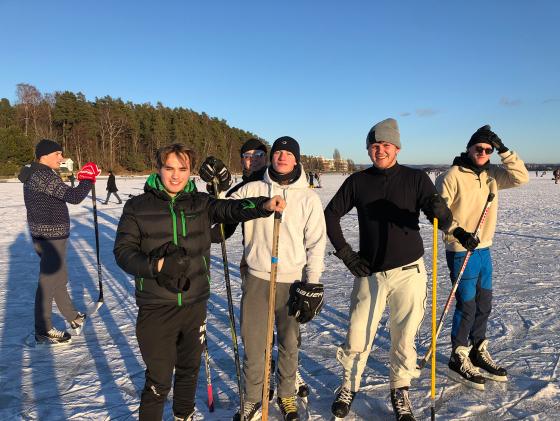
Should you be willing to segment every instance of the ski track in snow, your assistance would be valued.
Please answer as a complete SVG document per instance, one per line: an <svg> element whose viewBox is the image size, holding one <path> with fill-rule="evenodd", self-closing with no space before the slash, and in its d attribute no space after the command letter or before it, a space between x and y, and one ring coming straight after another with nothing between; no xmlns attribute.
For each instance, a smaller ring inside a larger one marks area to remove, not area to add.
<svg viewBox="0 0 560 421"><path fill-rule="evenodd" d="M3 199L0 215L5 227L0 242L0 286L3 292L0 296L0 420L133 420L138 418L139 395L144 383L144 368L135 337L136 309L133 280L115 264L112 251L116 227L122 210L122 204L98 205L105 302L98 312L88 320L80 336L73 336L72 346L49 348L32 346L34 296L37 282L38 262L27 231L21 183L0 183L0 192ZM560 358L560 327L557 298L560 293L560 185L532 175L530 183L519 188L501 191L499 199L499 221L492 251L494 266L494 306L488 328L491 354L509 370L509 383L488 382L485 392L475 391L453 382L446 377L452 309L448 315L437 347L437 418L447 420L552 420L560 417L560 389L558 381ZM341 369L335 358L336 347L345 340L349 301L353 279L340 260L327 253L322 281L325 285L326 304L320 316L302 327L301 373L310 386L309 420L328 420L334 392L341 382ZM206 404L206 381L202 364L197 393L197 419L230 420L238 405L237 389L220 247L218 243L212 247L212 294L208 307L208 338L216 411L209 414ZM81 204L70 207L72 232L68 247L69 288L76 307L81 310L97 298L98 290L91 196ZM363 379L361 392L357 395L347 420L393 420L388 387L388 352L390 345L387 313L381 322ZM417 419L430 419L430 369L428 365L411 387L411 397ZM239 228L227 244L236 320L239 324L241 234ZM450 285L443 247L440 241L438 256L438 317L449 292ZM428 308L418 338L419 358L426 352L431 333L431 276L429 272ZM316 190L325 206L345 178L339 175L323 175L322 188ZM341 220L345 236L355 248L358 241L357 213L353 210ZM122 198L141 193L144 177L117 179ZM426 265L431 272L432 226L422 217L421 230L426 250ZM280 419L279 410L274 402L270 407L271 420ZM55 309L52 320L59 329L65 323ZM172 420L171 401L167 401L164 420ZM242 344L238 326L238 336L241 354ZM99 190L106 184L102 178ZM334 250L328 243L327 252Z"/></svg>

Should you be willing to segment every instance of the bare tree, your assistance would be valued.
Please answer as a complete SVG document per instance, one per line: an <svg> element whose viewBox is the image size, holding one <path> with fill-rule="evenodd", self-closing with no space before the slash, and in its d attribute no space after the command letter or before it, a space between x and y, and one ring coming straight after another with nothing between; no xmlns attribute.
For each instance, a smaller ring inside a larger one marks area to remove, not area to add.
<svg viewBox="0 0 560 421"><path fill-rule="evenodd" d="M21 83L16 85L16 89L17 103L22 105L24 112L24 134L28 137L29 131L30 120L34 127L35 131L35 136L37 136L37 109L41 102L42 96L38 89L30 84Z"/></svg>

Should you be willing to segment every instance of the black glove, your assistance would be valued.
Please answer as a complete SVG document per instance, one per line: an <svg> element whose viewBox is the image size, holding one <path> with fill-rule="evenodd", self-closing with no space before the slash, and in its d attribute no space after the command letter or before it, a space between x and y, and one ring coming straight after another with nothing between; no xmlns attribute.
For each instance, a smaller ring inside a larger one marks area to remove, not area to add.
<svg viewBox="0 0 560 421"><path fill-rule="evenodd" d="M162 258L164 259L163 265L160 271L156 275L156 279L159 285L175 293L186 291L190 286L190 280L185 276L188 266L188 259L186 250L182 247L180 247L171 242L169 242L152 251L150 255L156 266L158 261Z"/></svg>
<svg viewBox="0 0 560 421"><path fill-rule="evenodd" d="M290 288L290 296L288 301L289 315L294 316L299 323L306 323L313 319L313 317L319 314L324 304L323 298L324 294L323 284L311 284L298 281L292 284Z"/></svg>
<svg viewBox="0 0 560 421"><path fill-rule="evenodd" d="M359 277L364 277L368 276L372 273L367 260L363 258L357 253L347 244L341 249L337 252L333 254L340 258L354 276Z"/></svg>
<svg viewBox="0 0 560 421"><path fill-rule="evenodd" d="M216 178L218 182L218 188L220 191L224 191L228 190L232 183L231 179L231 175L229 171L222 161L214 157L210 156L202 163L199 172L201 179L207 183L212 183L214 178Z"/></svg>
<svg viewBox="0 0 560 421"><path fill-rule="evenodd" d="M477 130L475 134L478 134L480 138L484 139L492 145L494 149L496 149L498 153L503 153L508 151L508 148L504 145L502 141L491 129L491 125L485 125Z"/></svg>
<svg viewBox="0 0 560 421"><path fill-rule="evenodd" d="M479 245L480 241L473 233L467 232L461 227L457 227L453 232L453 236L458 240L465 249L472 251Z"/></svg>
<svg viewBox="0 0 560 421"><path fill-rule="evenodd" d="M439 226L443 231L447 230L450 226L452 222L452 215L444 199L438 194L435 194L426 200L422 208L428 220L433 224L434 218L438 218Z"/></svg>

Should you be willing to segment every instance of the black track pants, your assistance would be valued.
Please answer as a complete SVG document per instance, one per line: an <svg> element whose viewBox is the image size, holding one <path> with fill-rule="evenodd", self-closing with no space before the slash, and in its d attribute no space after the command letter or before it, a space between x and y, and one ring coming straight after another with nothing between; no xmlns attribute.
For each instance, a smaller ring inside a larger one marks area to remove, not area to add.
<svg viewBox="0 0 560 421"><path fill-rule="evenodd" d="M175 372L173 411L177 417L184 417L194 410L195 396L204 338L207 302L203 301L186 307L182 307L162 305L144 305L140 307L137 322L136 333L142 357L146 365L145 384L142 394L139 415L140 421L158 421L162 419L165 400L171 388L174 370Z"/></svg>

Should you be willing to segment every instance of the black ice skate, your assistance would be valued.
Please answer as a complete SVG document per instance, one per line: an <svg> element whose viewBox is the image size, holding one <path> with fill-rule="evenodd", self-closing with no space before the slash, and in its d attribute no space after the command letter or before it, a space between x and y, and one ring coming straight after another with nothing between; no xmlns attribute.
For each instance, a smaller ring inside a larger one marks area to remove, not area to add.
<svg viewBox="0 0 560 421"><path fill-rule="evenodd" d="M40 334L36 334L35 338L38 345L66 345L71 343L71 335L65 331L60 331L53 327L44 335Z"/></svg>
<svg viewBox="0 0 560 421"><path fill-rule="evenodd" d="M295 396L291 396L283 398L278 397L277 402L283 416L283 420L288 421L299 421L300 419L297 410L297 401Z"/></svg>
<svg viewBox="0 0 560 421"><path fill-rule="evenodd" d="M469 347L459 346L453 351L448 364L449 368L448 374L451 378L468 386L478 390L484 390L485 380L478 368L473 365L469 357Z"/></svg>
<svg viewBox="0 0 560 421"><path fill-rule="evenodd" d="M401 387L403 388L391 389L391 401L396 418L397 421L415 421L413 414L408 391L408 387Z"/></svg>
<svg viewBox="0 0 560 421"><path fill-rule="evenodd" d="M338 392L334 401L332 405L331 410L334 416L338 418L343 418L347 416L350 410L350 407L355 397L356 393L351 391L345 387L341 387Z"/></svg>
<svg viewBox="0 0 560 421"><path fill-rule="evenodd" d="M259 418L261 410L261 403L246 402L244 404L244 420L241 420L240 411L235 414L232 421L251 421L256 420Z"/></svg>
<svg viewBox="0 0 560 421"><path fill-rule="evenodd" d="M487 349L488 343L488 339L483 339L476 348L474 345L469 354L469 358L474 366L480 368L484 377L497 381L504 382L508 381L507 374L507 370L495 363Z"/></svg>

